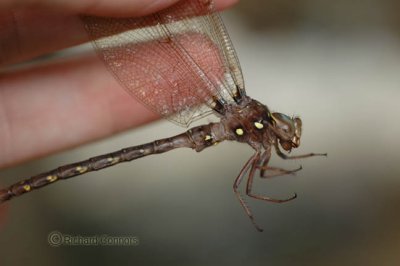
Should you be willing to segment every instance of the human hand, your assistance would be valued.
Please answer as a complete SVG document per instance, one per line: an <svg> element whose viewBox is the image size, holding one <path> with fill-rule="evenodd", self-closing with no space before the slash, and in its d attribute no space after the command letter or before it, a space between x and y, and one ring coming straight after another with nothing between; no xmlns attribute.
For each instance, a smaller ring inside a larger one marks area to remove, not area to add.
<svg viewBox="0 0 400 266"><path fill-rule="evenodd" d="M30 63L21 67L15 67L15 63L23 63L37 57L42 56L89 41L87 34L78 15L83 14L105 16L137 17L147 15L172 5L179 0L154 0L150 1L128 0L103 1L93 0L79 0L59 1L49 0L29 1L1 0L0 6L0 168L11 166L25 161L79 145L87 142L106 137L121 131L149 122L158 118L139 102L131 97L127 97L125 92L109 73L94 53L84 56L64 57L38 64ZM215 0L216 7L219 11L233 4L238 0ZM4 219L4 208L0 207L0 224Z"/></svg>
<svg viewBox="0 0 400 266"><path fill-rule="evenodd" d="M0 168L13 165L111 135L156 119L155 115L119 88L119 84L106 71L102 63L94 54L87 56L57 59L45 64L34 65L16 70L7 70L0 72ZM22 62L88 41L87 35L77 14L85 14L105 16L142 16L157 11L175 3L177 0L149 1L129 0L107 1L85 0L55 1L51 0L29 1L2 0L0 7L0 67L9 66L17 62ZM216 8L223 9L233 4L237 0L215 0Z"/></svg>

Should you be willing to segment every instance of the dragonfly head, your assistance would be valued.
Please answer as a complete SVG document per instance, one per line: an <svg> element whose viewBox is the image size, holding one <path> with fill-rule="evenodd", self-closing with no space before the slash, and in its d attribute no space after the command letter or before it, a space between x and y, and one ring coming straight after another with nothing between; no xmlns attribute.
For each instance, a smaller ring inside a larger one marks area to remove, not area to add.
<svg viewBox="0 0 400 266"><path fill-rule="evenodd" d="M272 113L271 116L273 120L274 124L273 129L279 141L280 146L286 151L290 152L294 148L299 147L302 128L302 120L298 117L290 117L284 114L280 113Z"/></svg>

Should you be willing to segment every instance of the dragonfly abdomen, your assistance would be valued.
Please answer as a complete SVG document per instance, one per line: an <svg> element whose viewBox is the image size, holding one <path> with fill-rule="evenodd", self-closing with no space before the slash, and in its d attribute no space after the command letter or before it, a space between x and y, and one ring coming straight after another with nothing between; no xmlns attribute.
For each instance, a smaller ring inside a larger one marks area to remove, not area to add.
<svg viewBox="0 0 400 266"><path fill-rule="evenodd" d="M129 147L118 151L98 156L79 162L62 166L52 170L26 179L20 182L14 184L5 189L0 190L0 203L9 200L14 197L30 192L61 180L70 178L90 172L99 170L124 162L135 160L145 156L167 152L173 149L185 147L194 149L200 151L207 147L211 146L223 140L217 136L220 128L217 123L209 123L211 124L191 128L187 131L181 134L168 138L161 139L141 145Z"/></svg>

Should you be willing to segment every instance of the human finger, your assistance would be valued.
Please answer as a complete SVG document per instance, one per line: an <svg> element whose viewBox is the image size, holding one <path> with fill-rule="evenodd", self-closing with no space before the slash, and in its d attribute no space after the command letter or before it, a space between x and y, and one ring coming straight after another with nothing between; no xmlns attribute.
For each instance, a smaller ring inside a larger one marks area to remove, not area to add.
<svg viewBox="0 0 400 266"><path fill-rule="evenodd" d="M55 9L50 12L48 9L20 9L12 12L0 12L0 26L3 30L0 31L0 66L19 62L89 41L88 36L80 19L75 13L64 9ZM141 16L162 9L176 1L151 1L154 5L149 5L139 11L136 9L150 1L137 1L129 0L130 4L125 7L118 5L119 1L100 1L106 3L113 3L114 8L106 8L107 4L98 5L95 9L86 10L82 9L81 12L86 12L93 15L103 15L112 16L116 10L122 9L120 15L131 16ZM215 0L215 5L217 10L221 10L237 2L237 0ZM60 2L51 0L50 2Z"/></svg>

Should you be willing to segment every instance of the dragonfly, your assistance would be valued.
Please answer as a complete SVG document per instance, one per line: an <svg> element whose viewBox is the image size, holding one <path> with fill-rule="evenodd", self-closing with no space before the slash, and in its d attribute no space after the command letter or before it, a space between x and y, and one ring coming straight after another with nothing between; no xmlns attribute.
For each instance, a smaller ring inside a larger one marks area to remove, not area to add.
<svg viewBox="0 0 400 266"><path fill-rule="evenodd" d="M213 0L184 0L164 10L141 18L109 18L89 16L81 16L83 23L98 55L110 72L129 95L139 100L151 110L177 124L186 127L206 115L213 114L220 120L203 125L193 127L181 134L140 145L125 148L78 162L61 166L50 171L27 178L0 191L0 203L56 182L150 155L164 153L177 148L190 148L198 152L226 140L248 144L255 152L246 162L233 183L233 190L245 212L257 230L262 231L261 227L257 224L239 188L242 181L246 178L245 196L264 201L278 203L288 202L296 198L297 194L285 199L278 199L254 193L252 189L254 177L258 171L261 178L293 174L303 167L292 170L268 166L273 151L284 160L327 155L320 153L311 153L293 156L288 155L292 149L299 147L302 130L302 120L296 116L292 117L278 112L271 112L267 106L253 99L246 94L242 72L237 55L220 15L215 9Z"/></svg>

